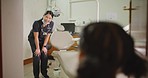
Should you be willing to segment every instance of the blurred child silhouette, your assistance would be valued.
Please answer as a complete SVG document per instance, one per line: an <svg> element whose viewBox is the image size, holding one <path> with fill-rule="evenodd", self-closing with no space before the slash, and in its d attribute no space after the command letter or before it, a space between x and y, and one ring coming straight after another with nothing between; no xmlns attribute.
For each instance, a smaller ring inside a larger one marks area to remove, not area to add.
<svg viewBox="0 0 148 78"><path fill-rule="evenodd" d="M78 69L78 77L76 78L116 78L116 76L118 73L122 73L127 76L129 77L136 78L146 78L147 71L147 67L146 66L148 65L146 60L139 57L135 52L134 46L134 42L131 36L126 33L121 26L115 23L109 22L95 22L97 23L92 23L88 25L83 29L80 40L80 54L79 59L80 57L80 63Z"/></svg>

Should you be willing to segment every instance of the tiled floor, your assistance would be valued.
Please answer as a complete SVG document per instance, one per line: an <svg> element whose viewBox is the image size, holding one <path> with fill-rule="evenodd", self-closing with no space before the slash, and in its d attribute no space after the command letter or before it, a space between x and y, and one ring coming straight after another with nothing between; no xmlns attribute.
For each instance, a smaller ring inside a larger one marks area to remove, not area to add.
<svg viewBox="0 0 148 78"><path fill-rule="evenodd" d="M57 62L53 61L53 60L49 60L49 62L48 63L52 62L52 65L49 66L49 68L48 68L48 74L50 76L50 78L69 78L65 75L65 73L64 74L62 68L60 68L61 69L61 72L60 72L60 77L56 77L56 75L54 75L55 71L54 71L54 68L58 67L58 65ZM33 77L33 71L32 71L32 63L28 64L24 66L24 78L35 78ZM119 74L116 76L116 78L128 78L128 77L121 73L121 74ZM42 75L40 74L40 78L44 78L44 77L42 77ZM56 71L57 72L57 71ZM57 73L56 74L57 74Z"/></svg>
<svg viewBox="0 0 148 78"><path fill-rule="evenodd" d="M55 61L52 61L52 65L48 68L48 74L50 77L51 78L67 78L69 77L65 76L66 75L61 72L60 77L58 77L54 76L54 70L53 70L57 65ZM24 68L24 78L35 78L33 76L32 67L32 63L25 65ZM126 76L122 74L118 74L116 78L128 78ZM40 73L40 78L45 78L41 75ZM49 60L49 62L50 62L50 61ZM61 69L61 71L62 71L62 70Z"/></svg>
<svg viewBox="0 0 148 78"><path fill-rule="evenodd" d="M34 78L33 75L33 70L32 72L33 66L32 68L32 63L25 65L24 66L24 78ZM50 67L48 69L48 74L50 77L51 78L57 78L53 76L55 75L53 74L54 70L53 70L56 66L56 65L55 61L48 60L50 61L48 62L52 62L52 66L51 64ZM45 78L41 75L40 73L40 78Z"/></svg>

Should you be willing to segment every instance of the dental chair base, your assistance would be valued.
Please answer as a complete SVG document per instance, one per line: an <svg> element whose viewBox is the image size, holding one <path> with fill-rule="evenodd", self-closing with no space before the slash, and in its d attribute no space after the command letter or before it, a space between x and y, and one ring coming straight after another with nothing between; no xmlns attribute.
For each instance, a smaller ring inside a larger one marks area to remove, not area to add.
<svg viewBox="0 0 148 78"><path fill-rule="evenodd" d="M78 63L79 52L75 51L53 51L52 54L54 56L55 60L58 64L57 69L59 67L61 71L60 73L60 77L65 78L75 78L77 74L77 69L78 65L77 67Z"/></svg>

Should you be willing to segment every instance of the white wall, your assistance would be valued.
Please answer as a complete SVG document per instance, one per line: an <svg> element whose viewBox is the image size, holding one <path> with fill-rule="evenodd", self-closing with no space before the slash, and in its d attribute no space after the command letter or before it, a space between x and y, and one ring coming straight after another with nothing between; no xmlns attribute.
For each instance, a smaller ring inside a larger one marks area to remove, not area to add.
<svg viewBox="0 0 148 78"><path fill-rule="evenodd" d="M47 6L48 3L47 2L46 4L47 0L24 0L24 4L23 9L24 7L24 12L23 17L24 15L24 19L23 23L24 21L23 27L24 25L24 32L23 36L24 35L23 39L24 43L24 51L23 49L24 55L24 59L26 59L32 57L31 52L31 50L29 44L27 40L27 35L28 35L31 28L32 24L35 19L39 19L43 14L46 10ZM99 20L111 21L115 21L124 26L126 26L127 25L129 20L128 19L128 13L130 12L123 10L123 7L128 5L129 1L130 0L98 0L99 2ZM71 18L69 16L70 12L69 14L70 10L69 12L70 7L69 0L56 0L56 6L61 9L62 14L58 17L54 17L53 22L54 20L55 25L53 26L57 26L60 25L61 22L71 22L82 23L82 21L87 21L88 23L88 19L85 20L85 18L81 17L81 19L72 20L68 20ZM80 32L82 27L76 27L76 30ZM89 16L95 15L97 16L96 13L92 14L87 14L86 12L86 16L91 15ZM71 14L76 14L77 12L78 11L74 12ZM73 1L81 1L79 0L70 0ZM93 9L93 6L91 11L93 11L94 7ZM86 6L88 5L84 6L84 7L88 7ZM91 1L90 1L90 2L94 3ZM84 15L85 17L85 12ZM84 1L86 0L82 0ZM80 12L82 12L81 10ZM94 17L96 16L92 16ZM93 18L95 19L97 18ZM75 6L75 3L74 4ZM111 18L113 19L110 19Z"/></svg>
<svg viewBox="0 0 148 78"><path fill-rule="evenodd" d="M128 7L126 8L129 8L128 4L129 6L129 0L99 0L99 8L100 6L99 10L100 8L99 13L100 14L99 17L100 15L99 19L105 21L103 20L108 21L114 21L124 26L128 25L129 24L129 20L128 17L129 19L128 13L129 15L129 11L127 10L125 11L123 7L126 6Z"/></svg>
<svg viewBox="0 0 148 78"><path fill-rule="evenodd" d="M0 0L2 1L1 6L2 4L2 16L1 14L2 18L2 53L3 69L3 78L23 78L24 74L23 76L23 0Z"/></svg>
<svg viewBox="0 0 148 78"><path fill-rule="evenodd" d="M24 34L23 39L24 44L23 56L24 54L23 58L25 59L30 58L32 57L31 50L29 43L27 39L27 37L34 21L34 20L39 19L40 19L46 10L47 8L47 0L24 0L23 3L24 1L23 12L24 10L23 14L24 12L23 17L24 21L23 22L23 31L24 29L23 36ZM55 27L60 25L60 23L65 22L63 23L68 22L72 22L74 21L69 21L70 17L69 16L69 11L70 13L69 8L70 10L69 0L56 0L56 5L61 11L62 12L60 16L58 17L54 17L53 20L55 24L54 27L55 25Z"/></svg>
<svg viewBox="0 0 148 78"><path fill-rule="evenodd" d="M32 27L32 25L34 21L35 20L36 20L40 19L43 15L47 8L47 0L23 0L24 3L22 4L24 4L23 7L24 10L23 11L24 15L23 13L23 31L24 29L23 36L23 40L24 44L22 45L24 45L23 50L24 48L23 53L23 59L31 58L32 57L31 50L29 43L27 39L28 39L28 35ZM69 13L68 8L69 10L68 6L69 6L68 0L57 0L57 7L59 7L62 13L60 16L61 17L54 17L53 20L55 24L54 26L56 26L60 25L61 22L67 22L68 20L68 11Z"/></svg>
<svg viewBox="0 0 148 78"><path fill-rule="evenodd" d="M32 54L30 46L28 40L28 35L32 27L33 22L36 20L37 20L41 19L46 10L47 6L47 0L23 0L23 31L24 29L23 36L23 43L24 41L23 47L24 45L23 50L24 48L23 53L24 59L31 58L32 56Z"/></svg>
<svg viewBox="0 0 148 78"><path fill-rule="evenodd" d="M96 21L97 17L97 5L96 0L89 0L91 1L87 1L75 2L71 2L71 19L77 20L81 20L82 22L86 22L86 20L92 21Z"/></svg>

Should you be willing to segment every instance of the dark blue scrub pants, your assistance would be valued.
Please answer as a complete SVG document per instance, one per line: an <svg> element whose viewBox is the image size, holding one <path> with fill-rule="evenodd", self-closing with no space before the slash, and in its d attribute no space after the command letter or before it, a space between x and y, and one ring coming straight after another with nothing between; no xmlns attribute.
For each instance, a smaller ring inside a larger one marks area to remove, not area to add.
<svg viewBox="0 0 148 78"><path fill-rule="evenodd" d="M41 71L42 75L46 78L50 78L49 77L47 74L47 67L48 59L47 55L43 54L45 53L41 51L43 44L43 43L39 45L40 47L41 55L40 56L36 56L34 52L35 52L36 48L34 41L35 40L29 40L32 51L33 55L33 70L34 78L39 78L40 68L40 64L41 66ZM40 63L41 61L41 65Z"/></svg>

